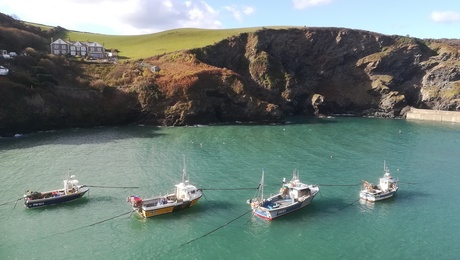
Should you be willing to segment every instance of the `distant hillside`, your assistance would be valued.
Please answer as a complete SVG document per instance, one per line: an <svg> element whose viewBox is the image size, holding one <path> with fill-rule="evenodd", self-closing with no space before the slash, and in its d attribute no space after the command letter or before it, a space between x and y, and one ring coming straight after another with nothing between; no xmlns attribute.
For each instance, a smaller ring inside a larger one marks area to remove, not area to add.
<svg viewBox="0 0 460 260"><path fill-rule="evenodd" d="M50 30L54 30L54 39L61 38L65 40L84 41L88 40L97 42L104 45L105 49L116 49L120 51L119 55L125 59L140 59L171 52L202 47L213 44L221 40L231 36L246 32L254 32L262 27L230 29L205 29L187 28L175 29L152 34L123 36L119 35L109 35L93 33L73 31L58 27L58 29L44 25L29 23L45 31ZM287 27L278 26L269 28L285 28Z"/></svg>
<svg viewBox="0 0 460 260"><path fill-rule="evenodd" d="M96 41L104 45L108 49L116 49L120 51L119 55L125 58L132 59L140 59L176 51L202 47L213 44L232 35L237 35L243 32L252 32L261 28L250 28L234 29L220 30L190 29L176 29L147 35L129 36L120 36L86 33L71 31L67 31L61 36L63 39L84 40Z"/></svg>

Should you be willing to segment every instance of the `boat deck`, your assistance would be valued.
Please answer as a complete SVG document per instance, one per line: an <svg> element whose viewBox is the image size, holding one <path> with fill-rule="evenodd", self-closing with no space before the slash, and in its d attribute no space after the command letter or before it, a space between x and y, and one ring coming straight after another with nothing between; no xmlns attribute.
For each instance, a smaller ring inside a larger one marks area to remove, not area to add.
<svg viewBox="0 0 460 260"><path fill-rule="evenodd" d="M287 198L289 199L284 199L276 201L274 202L277 203L278 203L280 208L290 206L288 205L292 205L293 201L291 198Z"/></svg>
<svg viewBox="0 0 460 260"><path fill-rule="evenodd" d="M292 199L290 198L280 198L280 196L274 196L276 197L272 197L269 199L264 203L264 207L270 209L276 209L290 206L291 205L294 203Z"/></svg>

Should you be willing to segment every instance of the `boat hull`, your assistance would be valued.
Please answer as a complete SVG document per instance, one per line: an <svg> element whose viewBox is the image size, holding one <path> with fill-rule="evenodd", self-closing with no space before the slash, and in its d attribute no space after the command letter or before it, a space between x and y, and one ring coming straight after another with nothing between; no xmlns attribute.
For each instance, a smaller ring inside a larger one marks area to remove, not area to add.
<svg viewBox="0 0 460 260"><path fill-rule="evenodd" d="M383 193L375 194L364 191L360 192L360 198L364 200L366 200L372 202L378 201L390 198L395 194L397 190L393 191L391 191Z"/></svg>
<svg viewBox="0 0 460 260"><path fill-rule="evenodd" d="M274 209L272 209L264 207L257 207L253 208L253 214L261 218L269 220L272 220L276 218L280 217L298 210L303 208L309 205L315 196L317 194L313 194L315 195L310 196L303 201L301 202L294 202L287 206Z"/></svg>
<svg viewBox="0 0 460 260"><path fill-rule="evenodd" d="M200 196L190 201L186 201L178 203L166 204L164 205L151 208L144 208L144 207L139 210L139 214L144 217L147 218L161 215L174 212L191 207L197 203L198 201L202 196L201 194Z"/></svg>
<svg viewBox="0 0 460 260"><path fill-rule="evenodd" d="M29 199L24 201L25 206L28 208L37 208L47 206L64 203L72 201L82 197L87 192L89 191L89 187L83 186L81 187L80 187L79 191L71 194L62 195L57 197L53 197L40 199L33 199L35 200Z"/></svg>

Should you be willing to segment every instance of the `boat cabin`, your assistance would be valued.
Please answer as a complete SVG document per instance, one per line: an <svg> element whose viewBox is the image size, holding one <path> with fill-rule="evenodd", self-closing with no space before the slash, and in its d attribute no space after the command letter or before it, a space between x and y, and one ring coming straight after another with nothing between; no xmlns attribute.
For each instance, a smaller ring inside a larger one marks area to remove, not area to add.
<svg viewBox="0 0 460 260"><path fill-rule="evenodd" d="M78 180L75 179L75 175L71 175L69 179L66 179L62 182L64 182L64 193L66 194L70 194L74 193L78 191Z"/></svg>
<svg viewBox="0 0 460 260"><path fill-rule="evenodd" d="M181 200L186 201L191 200L192 195L196 193L197 192L197 188L195 186L188 184L188 181L184 182L186 183L180 183L176 185L176 194L177 200Z"/></svg>
<svg viewBox="0 0 460 260"><path fill-rule="evenodd" d="M396 179L391 176L389 171L387 169L386 171L383 178L379 178L379 185L381 190L384 191L392 190L396 188L397 188L397 184L398 180L396 177Z"/></svg>

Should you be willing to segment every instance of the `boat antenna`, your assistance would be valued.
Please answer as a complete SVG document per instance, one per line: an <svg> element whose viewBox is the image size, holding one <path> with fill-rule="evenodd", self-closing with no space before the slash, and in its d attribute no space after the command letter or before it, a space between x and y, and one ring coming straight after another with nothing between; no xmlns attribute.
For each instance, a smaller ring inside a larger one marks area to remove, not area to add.
<svg viewBox="0 0 460 260"><path fill-rule="evenodd" d="M293 174L293 180L298 180L299 178L299 171L296 169L294 169Z"/></svg>
<svg viewBox="0 0 460 260"><path fill-rule="evenodd" d="M390 174L388 167L386 166L386 162L384 159L384 172L385 176L389 176Z"/></svg>
<svg viewBox="0 0 460 260"><path fill-rule="evenodd" d="M185 183L189 181L188 178L187 172L186 168L185 155L183 155L183 171L182 182Z"/></svg>

